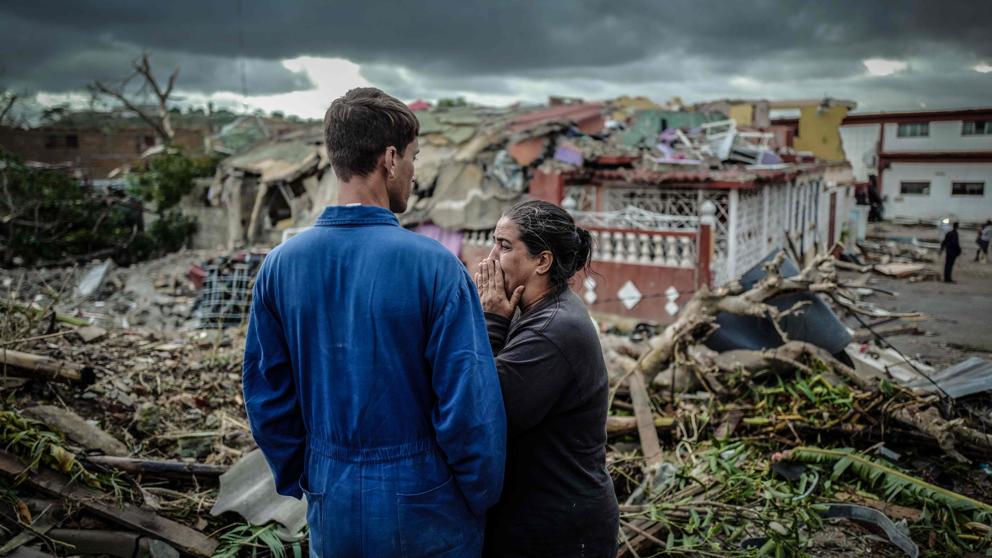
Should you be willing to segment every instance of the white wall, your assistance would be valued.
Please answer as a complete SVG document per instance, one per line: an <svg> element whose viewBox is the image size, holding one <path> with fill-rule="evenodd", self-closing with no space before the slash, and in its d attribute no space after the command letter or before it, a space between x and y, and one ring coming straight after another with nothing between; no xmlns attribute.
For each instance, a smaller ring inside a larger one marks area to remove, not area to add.
<svg viewBox="0 0 992 558"><path fill-rule="evenodd" d="M882 192L885 197L885 219L905 219L933 220L947 216L965 222L982 222L992 217L992 163L927 163L893 162L890 168L882 173ZM984 196L951 196L951 183L964 182L985 182ZM900 195L900 185L901 181L930 181L930 195Z"/></svg>
<svg viewBox="0 0 992 558"><path fill-rule="evenodd" d="M840 129L842 144L846 159L850 163L856 182L866 182L870 173L875 173L875 164L866 164L865 158L875 155L881 124L844 125ZM868 163L875 163L871 159Z"/></svg>
<svg viewBox="0 0 992 558"><path fill-rule="evenodd" d="M929 137L923 137L901 138L897 136L898 123L885 123L884 128L884 141L883 150L887 153L912 152L942 152L965 151L992 151L992 135L962 135L962 120L955 121L933 121L929 123Z"/></svg>

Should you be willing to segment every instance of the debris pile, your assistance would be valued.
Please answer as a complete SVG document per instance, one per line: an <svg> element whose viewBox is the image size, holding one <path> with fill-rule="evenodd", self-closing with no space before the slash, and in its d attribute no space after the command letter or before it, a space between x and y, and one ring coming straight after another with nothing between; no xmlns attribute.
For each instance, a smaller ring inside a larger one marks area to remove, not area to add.
<svg viewBox="0 0 992 558"><path fill-rule="evenodd" d="M875 272L887 276L911 281L940 280L940 274L935 265L939 245L920 241L915 238L865 240L857 243L858 254L849 259L862 263Z"/></svg>
<svg viewBox="0 0 992 558"><path fill-rule="evenodd" d="M71 323L95 325L104 328L144 328L155 331L173 331L194 325L192 312L201 287L197 273L216 259L226 258L223 254L202 250L187 250L127 267L119 267L110 259L96 260L85 266L39 268L17 268L0 271L0 282L7 300L30 306L36 310L51 309Z"/></svg>
<svg viewBox="0 0 992 558"><path fill-rule="evenodd" d="M297 525L292 539L284 542L273 524L249 525L236 508L211 509L222 494L223 474L255 448L244 413L240 382L244 327L199 330L194 327L208 320L194 318L194 299L199 310L213 309L222 325L242 325L243 302L223 292L249 285L261 257L247 252L210 259L205 252L179 253L130 268L116 268L108 261L81 268L14 270L4 273L5 299L0 306L0 358L5 372L0 380L0 484L6 505L0 506L1 554L19 551L25 555L202 556L234 556L248 548L263 555L284 553L287 545L303 552ZM268 501L276 500L273 486L256 494Z"/></svg>
<svg viewBox="0 0 992 558"><path fill-rule="evenodd" d="M677 321L652 337L637 331L636 340L612 332L602 334L612 385L609 464L621 505L620 556L671 555L727 556L753 553L776 556L843 556L873 554L892 556L958 556L992 549L992 491L987 462L992 452L992 434L987 433L992 410L988 385L973 375L985 369L981 362L963 363L958 369L931 374L905 358L903 374L851 365L848 355L858 344L837 354L792 335L785 322L810 310L809 300L778 304L784 294L815 293L829 301L837 312L875 319L900 317L865 306L836 270L850 265L822 255L796 273L783 273L784 253L764 263L764 276L747 289L737 282L716 290L700 289ZM706 345L721 324L721 313L765 319L781 337L780 346L716 351ZM970 387L952 394L955 385Z"/></svg>

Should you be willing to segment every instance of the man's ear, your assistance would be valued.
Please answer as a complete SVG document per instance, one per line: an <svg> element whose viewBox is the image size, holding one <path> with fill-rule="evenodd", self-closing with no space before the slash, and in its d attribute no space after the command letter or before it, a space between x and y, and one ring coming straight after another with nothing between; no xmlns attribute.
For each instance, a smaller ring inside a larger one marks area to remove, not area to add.
<svg viewBox="0 0 992 558"><path fill-rule="evenodd" d="M397 150L393 145L386 148L383 157L383 163L386 175L390 180L396 177L396 169L399 158Z"/></svg>
<svg viewBox="0 0 992 558"><path fill-rule="evenodd" d="M540 276L548 273L553 263L554 258L552 252L546 250L541 252L538 256L539 260L538 264L535 270Z"/></svg>

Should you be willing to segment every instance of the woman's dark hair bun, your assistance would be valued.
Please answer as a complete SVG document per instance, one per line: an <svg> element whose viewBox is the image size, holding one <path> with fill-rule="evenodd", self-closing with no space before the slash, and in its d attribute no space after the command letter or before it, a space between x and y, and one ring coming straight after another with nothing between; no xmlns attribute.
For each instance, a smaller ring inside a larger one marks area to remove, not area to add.
<svg viewBox="0 0 992 558"><path fill-rule="evenodd" d="M527 246L530 253L535 256L543 251L551 251L553 258L553 264L549 274L552 287L559 293L567 288L569 280L577 273L590 265L592 250L592 238L587 230L577 227L571 215L559 206L543 201L526 201L514 205L504 215L517 226L522 242Z"/></svg>

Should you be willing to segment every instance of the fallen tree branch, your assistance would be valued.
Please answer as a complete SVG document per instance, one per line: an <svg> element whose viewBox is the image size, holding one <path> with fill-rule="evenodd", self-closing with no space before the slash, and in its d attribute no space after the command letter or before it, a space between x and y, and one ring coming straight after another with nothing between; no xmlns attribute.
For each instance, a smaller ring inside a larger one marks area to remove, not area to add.
<svg viewBox="0 0 992 558"><path fill-rule="evenodd" d="M95 381L95 374L92 367L54 359L46 356L6 349L0 349L0 363L13 367L18 371L25 371L31 373L26 377L51 380L88 385Z"/></svg>
<svg viewBox="0 0 992 558"><path fill-rule="evenodd" d="M228 467L224 466L195 463L187 463L179 461L167 461L147 460L127 457L109 456L87 456L81 461L113 468L133 475L144 474L155 476L176 477L202 477L215 479L227 471Z"/></svg>

